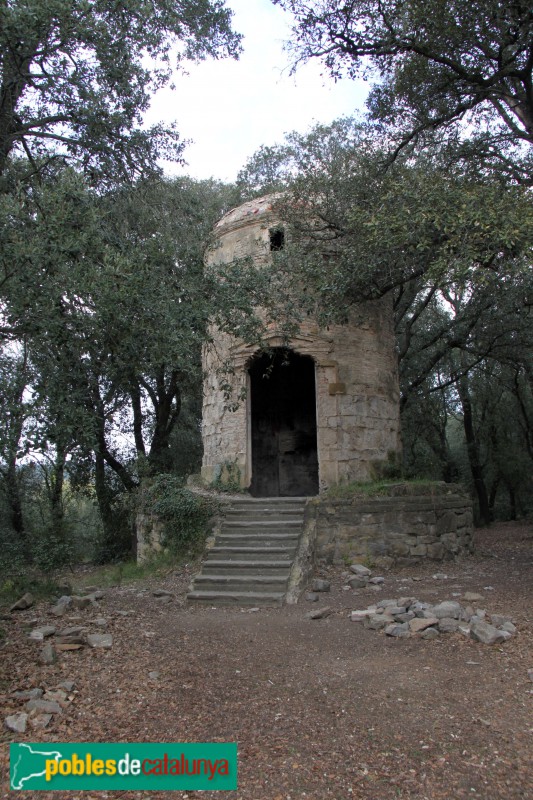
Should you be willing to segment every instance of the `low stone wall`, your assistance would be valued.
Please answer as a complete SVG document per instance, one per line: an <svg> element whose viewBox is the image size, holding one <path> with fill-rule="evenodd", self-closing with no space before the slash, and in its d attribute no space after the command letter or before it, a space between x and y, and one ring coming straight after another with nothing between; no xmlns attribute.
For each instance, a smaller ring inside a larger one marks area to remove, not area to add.
<svg viewBox="0 0 533 800"><path fill-rule="evenodd" d="M388 487L386 496L339 498L317 497L309 501L306 510L306 525L314 527L314 561L341 564L350 561L367 559L377 566L410 565L423 559L448 560L473 551L473 516L471 499L460 486L441 483L424 486L404 484Z"/></svg>

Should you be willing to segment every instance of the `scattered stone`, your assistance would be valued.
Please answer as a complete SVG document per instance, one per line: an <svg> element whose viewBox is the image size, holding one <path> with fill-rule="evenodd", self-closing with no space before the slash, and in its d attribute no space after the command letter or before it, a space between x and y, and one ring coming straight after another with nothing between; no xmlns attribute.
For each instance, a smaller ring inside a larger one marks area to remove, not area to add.
<svg viewBox="0 0 533 800"><path fill-rule="evenodd" d="M98 618L94 620L95 625L96 625L100 627L106 627L108 623L106 619L104 618Z"/></svg>
<svg viewBox="0 0 533 800"><path fill-rule="evenodd" d="M62 637L78 636L85 630L85 626L70 626L61 630L58 635L56 641Z"/></svg>
<svg viewBox="0 0 533 800"><path fill-rule="evenodd" d="M39 714L32 717L30 715L30 723L33 729L43 729L47 727L52 719L52 714Z"/></svg>
<svg viewBox="0 0 533 800"><path fill-rule="evenodd" d="M444 573L440 573L440 572L435 574L431 577L436 580L444 580L448 579L448 575Z"/></svg>
<svg viewBox="0 0 533 800"><path fill-rule="evenodd" d="M81 643L76 643L67 642L63 643L56 644L56 649L59 651L74 651L82 649L84 645Z"/></svg>
<svg viewBox="0 0 533 800"><path fill-rule="evenodd" d="M72 604L75 608L79 609L83 609L87 608L92 605L95 605L95 598L91 595L87 595L85 596L72 596Z"/></svg>
<svg viewBox="0 0 533 800"><path fill-rule="evenodd" d="M358 622L362 622L370 616L375 613L375 607L372 609L356 610L352 611L350 617L351 621Z"/></svg>
<svg viewBox="0 0 533 800"><path fill-rule="evenodd" d="M512 635L516 633L517 632L517 628L516 627L512 622L509 621L504 623L504 624L500 626L500 629L511 634Z"/></svg>
<svg viewBox="0 0 533 800"><path fill-rule="evenodd" d="M397 605L401 607L404 606L408 609L417 602L415 597L402 597L397 600Z"/></svg>
<svg viewBox="0 0 533 800"><path fill-rule="evenodd" d="M149 678L153 680L157 680L159 678L160 674L160 672L158 671L150 671L148 674Z"/></svg>
<svg viewBox="0 0 533 800"><path fill-rule="evenodd" d="M470 626L464 623L459 623L457 631L468 638L470 635Z"/></svg>
<svg viewBox="0 0 533 800"><path fill-rule="evenodd" d="M62 689L56 689L54 690L48 690L44 695L43 699L50 701L55 701L59 703L64 702L67 698L67 692Z"/></svg>
<svg viewBox="0 0 533 800"><path fill-rule="evenodd" d="M527 672L529 680L533 682L533 669L528 669Z"/></svg>
<svg viewBox="0 0 533 800"><path fill-rule="evenodd" d="M25 733L28 719L28 714L24 712L19 712L12 715L7 716L4 721L5 726L10 730L16 733Z"/></svg>
<svg viewBox="0 0 533 800"><path fill-rule="evenodd" d="M439 638L440 635L438 630L436 628L432 627L431 627L422 632L421 636L419 637L425 640L431 640Z"/></svg>
<svg viewBox="0 0 533 800"><path fill-rule="evenodd" d="M9 611L25 610L31 607L34 603L34 599L31 593L26 593L10 607Z"/></svg>
<svg viewBox="0 0 533 800"><path fill-rule="evenodd" d="M399 605L396 599L383 599L377 603L377 608L385 608L389 606L391 607Z"/></svg>
<svg viewBox="0 0 533 800"><path fill-rule="evenodd" d="M330 581L322 579L315 579L312 581L311 590L313 592L329 592L331 588Z"/></svg>
<svg viewBox="0 0 533 800"><path fill-rule="evenodd" d="M369 583L375 585L380 585L384 583L385 581L384 577L378 576L374 577L369 578Z"/></svg>
<svg viewBox="0 0 533 800"><path fill-rule="evenodd" d="M379 630L383 629L394 622L393 618L385 614L372 614L365 619L363 624L365 628L372 630Z"/></svg>
<svg viewBox="0 0 533 800"><path fill-rule="evenodd" d="M371 570L362 564L357 563L350 566L350 571L356 575L369 578L371 575Z"/></svg>
<svg viewBox="0 0 533 800"><path fill-rule="evenodd" d="M389 625L385 629L385 634L392 637L403 638L408 638L410 635L408 623L398 624L394 623Z"/></svg>
<svg viewBox="0 0 533 800"><path fill-rule="evenodd" d="M83 646L85 643L85 639L81 633L72 634L57 636L55 640L55 644L59 647L65 645L74 645Z"/></svg>
<svg viewBox="0 0 533 800"><path fill-rule="evenodd" d="M418 576L414 576L410 579L414 582L419 582L423 580L422 577Z"/></svg>
<svg viewBox="0 0 533 800"><path fill-rule="evenodd" d="M98 591L98 587L94 585L90 585L83 588L83 592L84 592L86 596L94 592Z"/></svg>
<svg viewBox="0 0 533 800"><path fill-rule="evenodd" d="M438 629L440 633L449 633L456 632L459 626L459 622L457 619L449 618L440 618L438 625Z"/></svg>
<svg viewBox="0 0 533 800"><path fill-rule="evenodd" d="M173 600L173 596L169 595L161 595L163 596L159 596L155 597L155 599L159 604L163 604L163 605L171 603Z"/></svg>
<svg viewBox="0 0 533 800"><path fill-rule="evenodd" d="M40 654L39 659L40 663L47 665L55 664L57 660L57 655L55 647L50 643L46 643L43 648Z"/></svg>
<svg viewBox="0 0 533 800"><path fill-rule="evenodd" d="M433 607L432 611L434 616L438 618L448 618L459 619L462 611L461 605L455 601L445 601Z"/></svg>
<svg viewBox="0 0 533 800"><path fill-rule="evenodd" d="M105 595L105 592L101 590L97 590L92 593L92 598L93 596L96 601L103 599Z"/></svg>
<svg viewBox="0 0 533 800"><path fill-rule="evenodd" d="M134 614L135 612L131 610L117 610L115 613L116 615L126 617L124 616L129 616Z"/></svg>
<svg viewBox="0 0 533 800"><path fill-rule="evenodd" d="M409 622L409 627L412 632L420 632L424 631L429 628L438 624L439 620L435 617L423 618L416 617Z"/></svg>
<svg viewBox="0 0 533 800"><path fill-rule="evenodd" d="M27 701L28 700L41 698L43 695L43 690L40 688L34 688L30 690L18 691L14 692L14 696L21 700Z"/></svg>
<svg viewBox="0 0 533 800"><path fill-rule="evenodd" d="M355 575L348 580L348 584L352 589L356 589L365 588L368 583L368 578L364 576L359 576Z"/></svg>
<svg viewBox="0 0 533 800"><path fill-rule="evenodd" d="M33 711L51 714L62 714L62 709L57 701L49 701L41 699L34 699L36 700L31 700L26 703L25 707L29 712Z"/></svg>
<svg viewBox="0 0 533 800"><path fill-rule="evenodd" d="M64 681L63 681L58 684L58 688L64 689L67 693L71 693L75 686L75 682L70 680L66 680Z"/></svg>
<svg viewBox="0 0 533 800"><path fill-rule="evenodd" d="M471 606L467 606L465 607L464 607L461 615L461 619L465 621L469 622L474 615L474 610Z"/></svg>
<svg viewBox="0 0 533 800"><path fill-rule="evenodd" d="M157 598L168 596L172 597L174 596L172 592L162 589L157 589L152 592L153 596Z"/></svg>
<svg viewBox="0 0 533 800"><path fill-rule="evenodd" d="M383 588L381 585L377 584L369 584L367 587L368 589L373 591L376 592L381 592Z"/></svg>
<svg viewBox="0 0 533 800"><path fill-rule="evenodd" d="M502 627L506 623L513 621L507 616L502 615L498 614L491 614L491 623L496 627Z"/></svg>
<svg viewBox="0 0 533 800"><path fill-rule="evenodd" d="M108 649L112 647L113 639L112 634L89 634L87 637L87 643L90 647L95 648L101 648Z"/></svg>
<svg viewBox="0 0 533 800"><path fill-rule="evenodd" d="M35 629L30 632L29 637L30 639L38 641L42 641L46 638L55 634L56 632L56 627L49 625L51 626L43 626Z"/></svg>
<svg viewBox="0 0 533 800"><path fill-rule="evenodd" d="M322 619L328 617L332 612L331 607L322 607L324 608L314 610L307 613L306 617L312 620L318 619Z"/></svg>
<svg viewBox="0 0 533 800"><path fill-rule="evenodd" d="M62 595L53 607L51 608L50 613L57 617L60 617L64 615L69 607L72 605L72 600L71 596L67 595Z"/></svg>
<svg viewBox="0 0 533 800"><path fill-rule="evenodd" d="M315 592L306 592L305 595L305 600L308 602L317 602L319 599L319 594Z"/></svg>
<svg viewBox="0 0 533 800"><path fill-rule="evenodd" d="M470 637L476 641L489 645L501 643L512 635L504 631L499 630L492 625L482 620L477 620L471 626L470 633Z"/></svg>
<svg viewBox="0 0 533 800"><path fill-rule="evenodd" d="M476 609L475 612L476 616L480 619L485 619L487 614L486 610L482 609Z"/></svg>
<svg viewBox="0 0 533 800"><path fill-rule="evenodd" d="M396 621L401 623L408 622L415 618L415 614L413 612L409 611L401 614L398 614L394 615Z"/></svg>
<svg viewBox="0 0 533 800"><path fill-rule="evenodd" d="M469 602L473 602L483 600L484 596L478 593L472 592L465 592L463 595L463 599Z"/></svg>

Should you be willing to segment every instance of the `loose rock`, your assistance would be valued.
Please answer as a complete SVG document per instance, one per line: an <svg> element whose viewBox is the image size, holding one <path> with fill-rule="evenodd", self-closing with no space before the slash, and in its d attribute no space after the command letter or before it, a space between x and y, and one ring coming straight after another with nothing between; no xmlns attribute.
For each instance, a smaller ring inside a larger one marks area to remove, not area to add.
<svg viewBox="0 0 533 800"><path fill-rule="evenodd" d="M432 640L438 638L440 634L439 633L437 629L433 627L427 629L421 634L420 638L424 639L425 640Z"/></svg>
<svg viewBox="0 0 533 800"><path fill-rule="evenodd" d="M47 727L52 719L52 714L40 714L33 717L30 716L30 723L33 729L43 729Z"/></svg>
<svg viewBox="0 0 533 800"><path fill-rule="evenodd" d="M424 631L429 628L436 625L439 621L436 617L422 618L417 617L409 622L409 627L412 632L420 632Z"/></svg>
<svg viewBox="0 0 533 800"><path fill-rule="evenodd" d="M308 602L317 602L319 599L319 594L315 592L306 592L305 595L305 600Z"/></svg>
<svg viewBox="0 0 533 800"><path fill-rule="evenodd" d="M172 592L162 589L157 589L152 592L152 595L157 598L168 596L172 597L174 596Z"/></svg>
<svg viewBox="0 0 533 800"><path fill-rule="evenodd" d="M368 583L368 578L363 576L358 576L356 575L348 580L348 585L353 589L365 588Z"/></svg>
<svg viewBox="0 0 533 800"><path fill-rule="evenodd" d="M112 647L113 639L112 634L89 634L87 637L87 643L90 647L95 648L101 648L108 649Z"/></svg>
<svg viewBox="0 0 533 800"><path fill-rule="evenodd" d="M9 611L25 610L31 607L34 603L34 599L31 593L26 593L10 607Z"/></svg>
<svg viewBox="0 0 533 800"><path fill-rule="evenodd" d="M56 630L55 626L42 626L31 631L29 635L30 639L38 641L42 641L46 638L55 634Z"/></svg>
<svg viewBox="0 0 533 800"><path fill-rule="evenodd" d="M357 563L350 566L350 571L356 575L366 577L371 577L371 570L367 567L361 564Z"/></svg>
<svg viewBox="0 0 533 800"><path fill-rule="evenodd" d="M52 714L62 714L62 709L57 701L49 701L41 699L29 700L25 705L25 707L29 712L34 711Z"/></svg>
<svg viewBox="0 0 533 800"><path fill-rule="evenodd" d="M332 612L331 607L322 607L324 608L314 610L307 613L306 617L313 620L318 619L322 619L329 616Z"/></svg>
<svg viewBox="0 0 533 800"><path fill-rule="evenodd" d="M478 620L471 625L470 634L471 638L484 644L488 644L489 645L501 643L511 636L504 631L499 630L483 620Z"/></svg>
<svg viewBox="0 0 533 800"><path fill-rule="evenodd" d="M47 665L55 664L57 660L57 655L55 647L50 643L44 645L39 658L40 663Z"/></svg>
<svg viewBox="0 0 533 800"><path fill-rule="evenodd" d="M5 718L4 723L7 728L12 731L18 733L24 733L26 730L27 722L28 718L28 714L23 712L19 712Z"/></svg>
<svg viewBox="0 0 533 800"><path fill-rule="evenodd" d="M368 582L373 585L382 585L385 581L384 577L378 576L374 577L371 577Z"/></svg>
<svg viewBox="0 0 533 800"><path fill-rule="evenodd" d="M465 592L463 595L463 599L469 602L473 602L483 600L484 596L478 593L472 592Z"/></svg>
<svg viewBox="0 0 533 800"><path fill-rule="evenodd" d="M433 607L432 612L435 617L439 618L448 618L459 619L462 611L461 605L455 601L445 601Z"/></svg>
<svg viewBox="0 0 533 800"><path fill-rule="evenodd" d="M329 592L331 588L330 581L322 579L315 579L312 581L311 590L313 592Z"/></svg>

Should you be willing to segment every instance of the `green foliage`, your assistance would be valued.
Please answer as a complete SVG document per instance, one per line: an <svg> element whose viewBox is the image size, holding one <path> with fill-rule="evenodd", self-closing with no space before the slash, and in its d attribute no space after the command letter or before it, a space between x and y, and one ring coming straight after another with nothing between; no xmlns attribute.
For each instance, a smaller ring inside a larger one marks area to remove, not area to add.
<svg viewBox="0 0 533 800"><path fill-rule="evenodd" d="M434 491L442 492L442 484L429 479L397 480L384 480L364 482L346 482L330 487L324 494L324 498L335 499L346 499L367 498L385 496L396 496L414 494L430 494Z"/></svg>
<svg viewBox="0 0 533 800"><path fill-rule="evenodd" d="M188 0L178 3L167 0L132 0L116 3L82 0L15 0L0 5L0 106L3 110L0 126L0 176L12 150L28 158L27 172L31 173L41 157L76 160L93 179L118 177L130 179L139 172L155 169L157 157L180 158L183 147L176 130L158 125L148 128L141 124L152 93L170 80L172 71L171 56L178 62L239 55L241 37L231 30L231 13L220 0Z"/></svg>
<svg viewBox="0 0 533 800"><path fill-rule="evenodd" d="M198 550L202 545L208 532L208 523L218 509L218 504L215 499L199 494L188 489L183 484L183 479L172 475L161 474L149 480L142 490L140 498L142 511L164 521L164 536L162 544L173 552L182 552L187 549Z"/></svg>
<svg viewBox="0 0 533 800"><path fill-rule="evenodd" d="M220 492L235 493L243 492L242 483L242 471L236 461L227 461L217 466L216 475L211 485L215 490Z"/></svg>
<svg viewBox="0 0 533 800"><path fill-rule="evenodd" d="M452 143L455 155L497 164L514 178L521 176L531 180L531 155L522 143L533 144L533 100L530 89L532 77L531 40L533 32L533 16L530 3L507 3L500 0L423 0L358 0L348 3L341 0L273 0L295 16L290 47L296 64L314 58L320 58L333 76L364 77L373 81L368 106L377 124L376 134L392 136L396 152L405 146L415 147L435 140L435 135ZM470 124L472 138L464 144L464 120Z"/></svg>

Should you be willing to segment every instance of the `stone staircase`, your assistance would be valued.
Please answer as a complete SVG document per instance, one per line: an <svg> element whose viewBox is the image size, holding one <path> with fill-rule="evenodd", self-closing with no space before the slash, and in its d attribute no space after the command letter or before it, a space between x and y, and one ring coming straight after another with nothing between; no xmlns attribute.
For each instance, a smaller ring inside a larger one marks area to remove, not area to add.
<svg viewBox="0 0 533 800"><path fill-rule="evenodd" d="M195 576L192 588L187 597L190 602L218 605L263 605L278 606L284 603L289 584L291 569L297 552L303 525L306 498L276 497L272 498L242 498L228 503L220 530L202 565L201 572Z"/></svg>

